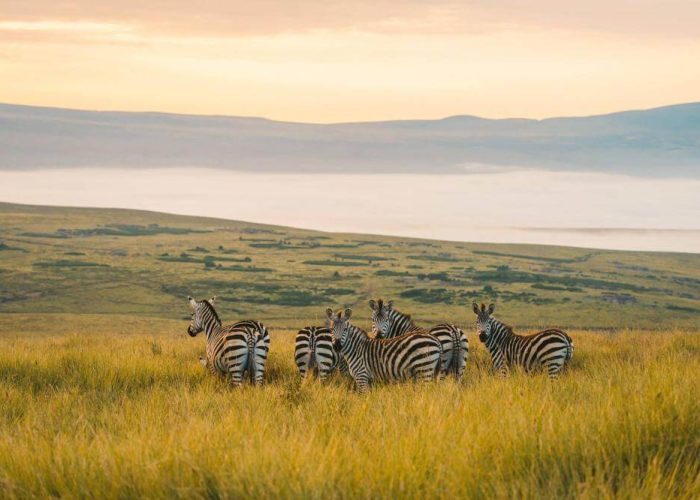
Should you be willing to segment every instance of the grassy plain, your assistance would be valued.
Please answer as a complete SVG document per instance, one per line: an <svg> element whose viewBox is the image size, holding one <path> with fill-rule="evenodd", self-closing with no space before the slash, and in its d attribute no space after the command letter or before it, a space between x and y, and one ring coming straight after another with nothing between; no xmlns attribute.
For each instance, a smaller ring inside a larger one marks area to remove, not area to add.
<svg viewBox="0 0 700 500"><path fill-rule="evenodd" d="M697 328L700 315L700 254L607 251L549 246L476 244L361 235L333 234L232 221L123 210L32 207L0 203L0 312L119 314L176 319L188 316L185 296L218 296L222 318L257 317L274 326L296 328L309 321L319 321L326 307L359 307L357 317L367 317L367 298L384 295L425 324L448 320L464 326L472 324L471 301L496 301L500 318L519 326L551 326L589 328L642 328L646 329Z"/></svg>
<svg viewBox="0 0 700 500"><path fill-rule="evenodd" d="M336 376L322 386L316 379L301 383L292 362L293 332L279 330L273 339L267 386L258 389L246 386L237 391L207 374L197 361L205 342L173 332L173 324L160 320L145 322L149 333L110 333L106 324L90 332L90 319L64 317L79 333L4 335L0 360L0 497L183 497L210 498L247 496L297 498L409 497L530 498L576 497L587 498L697 498L700 493L700 383L700 335L679 332L655 333L632 331L613 333L572 332L577 350L570 370L554 385L546 377L515 374L503 381L491 375L486 352L474 343L464 382L433 385L379 386L364 397L350 391L348 382Z"/></svg>
<svg viewBox="0 0 700 500"><path fill-rule="evenodd" d="M517 245L485 245L322 233L236 222L119 210L57 209L0 204L0 497L311 497L465 497L698 498L700 494L700 334L700 255L623 252ZM336 376L325 384L299 381L292 359L294 330L319 321L326 306L354 306L359 324L367 326L368 297L390 297L424 324L448 318L467 329L472 349L464 381L421 386L411 384L376 387L364 397L352 392L347 381ZM235 390L207 375L198 362L205 340L187 337L187 293L203 298L217 293L224 322L250 316L268 323L273 334L267 386ZM503 381L491 375L487 354L473 335L469 304L473 299L497 302L497 315L524 330L546 325L567 327L576 345L572 367L553 385L544 377L516 373Z"/></svg>

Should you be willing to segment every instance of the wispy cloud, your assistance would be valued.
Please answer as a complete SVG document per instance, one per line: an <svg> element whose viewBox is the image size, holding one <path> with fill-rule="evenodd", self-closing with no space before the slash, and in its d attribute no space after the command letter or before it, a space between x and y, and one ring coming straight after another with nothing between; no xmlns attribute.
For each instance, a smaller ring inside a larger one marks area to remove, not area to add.
<svg viewBox="0 0 700 500"><path fill-rule="evenodd" d="M43 32L47 31L56 32L79 32L92 33L116 32L124 30L124 25L112 23L85 21L0 21L0 31L18 31Z"/></svg>
<svg viewBox="0 0 700 500"><path fill-rule="evenodd" d="M415 117L435 117L463 113L491 116L539 116L593 113L700 99L700 39L696 36L700 18L700 1L614 0L492 0L487 2L447 0L260 0L255 2L234 0L104 1L74 0L4 0L0 18L0 101L94 108L153 109L182 112L243 114L304 121L334 121Z"/></svg>
<svg viewBox="0 0 700 500"><path fill-rule="evenodd" d="M58 0L4 1L2 17L8 21L29 22L69 22L79 29L90 23L138 25L147 32L189 34L203 33L230 36L263 35L306 32L317 30L349 30L380 33L391 32L416 33L456 33L520 29L559 29L637 35L682 37L698 35L697 28L700 18L700 2L693 0L578 0L563 2L556 0L494 0L484 1L434 0L429 2L421 0L260 0L256 1L222 0L146 2L140 0L74 1Z"/></svg>

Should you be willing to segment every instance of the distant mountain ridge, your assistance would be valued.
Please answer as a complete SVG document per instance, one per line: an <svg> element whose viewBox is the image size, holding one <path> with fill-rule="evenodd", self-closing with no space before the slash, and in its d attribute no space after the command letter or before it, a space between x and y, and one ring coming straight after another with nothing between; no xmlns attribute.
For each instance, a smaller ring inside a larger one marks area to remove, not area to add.
<svg viewBox="0 0 700 500"><path fill-rule="evenodd" d="M572 171L591 171L662 177L673 176L700 177L700 102L636 111L628 111L584 117L562 117L539 120L525 119L488 119L471 116L454 116L436 120L402 120L329 124L312 124L274 121L263 118L189 115L150 112L89 111L5 104L0 104L0 170L68 167L212 167L246 171L291 173L307 172L340 173L464 173L476 167L487 171L491 166L536 168Z"/></svg>

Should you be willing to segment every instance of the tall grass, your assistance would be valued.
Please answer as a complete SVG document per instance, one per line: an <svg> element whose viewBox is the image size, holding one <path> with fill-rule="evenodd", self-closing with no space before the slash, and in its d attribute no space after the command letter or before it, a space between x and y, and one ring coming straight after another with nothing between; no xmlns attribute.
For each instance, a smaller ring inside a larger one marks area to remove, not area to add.
<svg viewBox="0 0 700 500"><path fill-rule="evenodd" d="M0 497L50 496L159 497L279 496L284 497L470 497L697 498L700 494L700 336L692 333L649 333L630 331L613 334L573 332L576 350L571 368L554 384L545 377L515 373L503 381L491 375L486 351L470 336L472 351L464 381L423 385L380 385L364 396L352 392L348 383L337 376L326 383L300 381L293 363L292 332L274 332L266 387L233 389L207 374L197 361L204 342L182 334L105 334L23 338L12 335L0 340Z"/></svg>

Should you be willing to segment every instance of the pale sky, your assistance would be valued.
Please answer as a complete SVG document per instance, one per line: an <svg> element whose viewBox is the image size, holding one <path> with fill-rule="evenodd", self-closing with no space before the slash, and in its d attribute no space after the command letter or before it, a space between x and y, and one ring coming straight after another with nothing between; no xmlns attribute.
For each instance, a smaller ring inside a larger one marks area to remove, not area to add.
<svg viewBox="0 0 700 500"><path fill-rule="evenodd" d="M700 0L493 0L489 1L297 0L272 1L191 0L2 0L0 11L0 102L94 109L137 110L257 116L296 121L326 122L412 118L436 118L458 114L472 114L490 117L586 115L700 100Z"/></svg>

